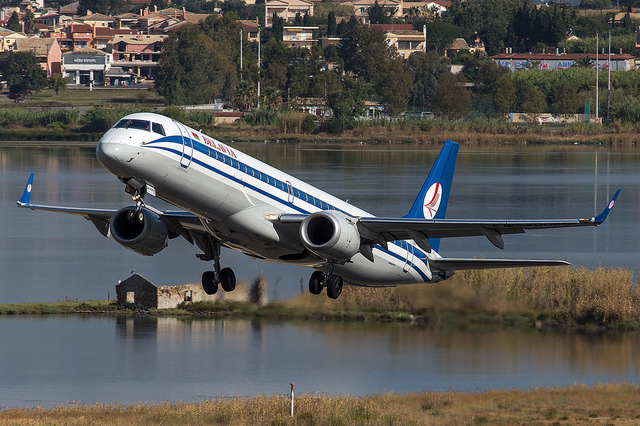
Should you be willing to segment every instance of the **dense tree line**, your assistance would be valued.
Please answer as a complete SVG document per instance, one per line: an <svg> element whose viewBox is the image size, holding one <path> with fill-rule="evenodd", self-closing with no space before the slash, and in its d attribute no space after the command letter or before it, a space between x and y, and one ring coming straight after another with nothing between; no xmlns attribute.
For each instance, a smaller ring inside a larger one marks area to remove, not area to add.
<svg viewBox="0 0 640 426"><path fill-rule="evenodd" d="M595 52L595 34L607 35L609 15L586 15L572 7L561 5L535 7L530 0L454 0L451 7L441 16L428 16L410 13L407 19L417 30L427 29L427 50L403 59L385 41L385 34L378 28L360 24L339 4L318 2L314 16L296 16L296 24L319 26L321 35L341 36L341 43L323 48L316 44L311 50L292 48L281 41L284 22L274 15L270 39L261 45L261 66L257 66L257 43L249 43L236 21L237 17L259 16L262 2L247 8L241 0L231 0L223 17L212 15L199 25L182 28L170 34L165 44L156 85L158 92L171 104L210 102L220 94L227 102L244 111L252 110L259 104L263 110L272 111L306 102L309 97L321 100L332 109L335 119L331 125L339 129L354 125L354 117L362 113L366 99L384 103L386 112L394 116L406 111L432 111L448 117L463 117L473 110L484 114L503 116L507 112L571 114L585 111L585 105L595 101L595 72L588 62L563 72L520 71L513 73L494 64L488 56L510 47L515 51L548 52L558 48L579 52ZM637 97L640 87L635 81L635 73L614 73L612 103ZM443 57L444 49L457 37L483 40L487 54L461 53L452 58ZM635 43L634 24L625 21L612 29L612 48L630 52ZM376 4L369 11L370 21L379 23L398 22ZM462 73L454 76L448 72L451 63L463 65ZM240 70L239 36L243 37L243 66ZM567 34L579 35L580 41L567 42ZM604 90L604 79L600 79L600 91ZM625 111L626 117L632 117L635 112ZM606 98L603 91L600 95L601 104ZM263 29L264 39L269 34Z"/></svg>

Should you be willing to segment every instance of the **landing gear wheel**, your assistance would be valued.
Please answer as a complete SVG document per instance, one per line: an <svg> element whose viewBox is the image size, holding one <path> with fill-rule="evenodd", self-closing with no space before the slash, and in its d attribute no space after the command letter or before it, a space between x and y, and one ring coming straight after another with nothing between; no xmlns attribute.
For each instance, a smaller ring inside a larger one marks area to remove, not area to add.
<svg viewBox="0 0 640 426"><path fill-rule="evenodd" d="M333 299L337 299L341 294L343 285L343 280L341 276L333 275L328 279L327 284L327 294L329 298Z"/></svg>
<svg viewBox="0 0 640 426"><path fill-rule="evenodd" d="M203 289L207 295L211 295L216 294L218 288L218 284L215 279L215 273L212 271L205 271L202 276L202 283Z"/></svg>
<svg viewBox="0 0 640 426"><path fill-rule="evenodd" d="M231 268L223 268L220 272L220 283L222 287L225 292L231 292L235 289L236 285L236 278L234 273Z"/></svg>
<svg viewBox="0 0 640 426"><path fill-rule="evenodd" d="M309 292L314 295L318 295L322 292L324 279L325 278L323 273L319 271L312 272L309 282Z"/></svg>

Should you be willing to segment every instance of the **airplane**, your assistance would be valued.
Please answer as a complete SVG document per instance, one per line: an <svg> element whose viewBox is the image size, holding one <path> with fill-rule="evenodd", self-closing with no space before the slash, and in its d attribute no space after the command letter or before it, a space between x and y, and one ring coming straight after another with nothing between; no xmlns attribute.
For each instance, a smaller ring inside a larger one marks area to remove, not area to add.
<svg viewBox="0 0 640 426"><path fill-rule="evenodd" d="M221 266L220 258L221 246L237 250L253 258L276 262L306 266L314 269L308 284L309 292L317 296L325 289L329 298L336 299L340 296L344 284L369 287L438 282L449 278L458 270L474 269L571 265L563 260L539 260L460 258L443 258L438 252L441 238L483 236L499 249L504 249L503 235L523 233L527 230L566 227L597 226L604 223L620 192L619 188L602 213L587 219L517 220L477 220L445 219L459 145L451 140L446 141L410 209L404 217L377 217L175 120L155 113L136 113L125 116L101 137L96 148L97 159L106 169L122 181L134 204L116 210L40 205L31 203L34 173L30 175L22 197L17 201L18 207L79 215L90 221L102 235L113 238L124 247L142 255L151 256L166 248L169 240L181 236L202 250L196 257L213 263L213 269L202 273L202 289L208 294L216 294L219 285L227 292L235 290L236 276L231 268ZM158 210L145 202L146 194L168 201L181 210Z"/></svg>

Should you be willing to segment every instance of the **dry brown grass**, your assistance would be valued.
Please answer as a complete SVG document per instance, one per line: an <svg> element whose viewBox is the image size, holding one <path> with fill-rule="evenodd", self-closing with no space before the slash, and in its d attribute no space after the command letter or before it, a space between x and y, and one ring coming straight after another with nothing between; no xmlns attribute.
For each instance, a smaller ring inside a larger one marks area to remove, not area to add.
<svg viewBox="0 0 640 426"><path fill-rule="evenodd" d="M498 318L505 315L526 313L533 317L546 316L558 321L581 324L587 323L617 327L624 322L640 323L640 290L633 280L633 273L630 269L600 268L593 270L585 268L558 268L546 267L465 271L457 274L451 279L437 284L400 286L395 288L370 288L346 287L337 301L307 295L285 302L287 307L327 310L393 312L404 311L416 314L437 314L444 311L452 311L465 313L484 312Z"/></svg>
<svg viewBox="0 0 640 426"><path fill-rule="evenodd" d="M11 409L0 411L0 425L74 425L97 424L138 425L142 424L191 425L261 425L265 424L288 425L379 425L464 425L487 424L495 425L528 424L547 424L632 425L640 423L640 388L635 385L621 385L573 386L565 388L545 388L528 391L516 390L497 390L478 393L433 392L402 395L393 394L361 397L314 395L298 395L295 400L295 415L290 417L290 400L284 396L226 399L190 404L181 403L116 405L108 404L61 406L51 409Z"/></svg>

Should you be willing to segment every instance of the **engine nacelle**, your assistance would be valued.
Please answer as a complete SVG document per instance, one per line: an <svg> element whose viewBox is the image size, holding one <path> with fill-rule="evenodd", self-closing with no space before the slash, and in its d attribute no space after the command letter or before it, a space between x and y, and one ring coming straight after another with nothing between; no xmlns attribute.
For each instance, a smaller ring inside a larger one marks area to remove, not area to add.
<svg viewBox="0 0 640 426"><path fill-rule="evenodd" d="M313 253L326 259L341 262L349 261L360 249L360 235L355 225L347 219L344 214L334 211L321 211L313 214L304 219L300 227L300 236L305 247Z"/></svg>
<svg viewBox="0 0 640 426"><path fill-rule="evenodd" d="M135 205L118 210L112 217L110 223L110 230L111 234L116 241L124 247L137 253L149 256L156 254L166 247L168 243L168 230L165 224L157 214L145 208L143 208L137 213Z"/></svg>

